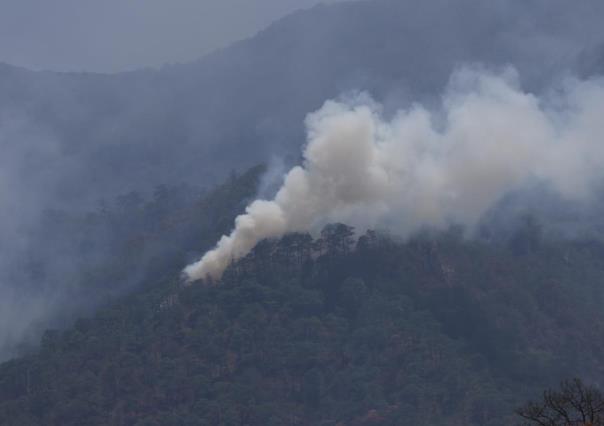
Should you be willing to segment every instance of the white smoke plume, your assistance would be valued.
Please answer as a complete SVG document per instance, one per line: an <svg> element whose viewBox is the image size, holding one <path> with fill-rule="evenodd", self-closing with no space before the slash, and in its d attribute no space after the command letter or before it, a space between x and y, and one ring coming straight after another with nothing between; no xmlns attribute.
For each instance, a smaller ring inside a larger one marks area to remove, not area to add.
<svg viewBox="0 0 604 426"><path fill-rule="evenodd" d="M588 198L604 173L604 81L596 79L588 81L568 80L562 87L541 98L519 89L515 72L492 73L473 69L464 69L454 74L439 110L431 112L419 105L399 112L387 121L374 102L343 102L329 101L319 110L309 115L306 121L308 137L303 164L290 170L274 200L255 200L236 221L234 232L221 238L216 247L184 271L189 280L219 278L230 262L246 256L261 239L279 237L288 232L314 231L331 222L344 222L361 230L376 226L404 236L425 227L442 228L456 223L470 229L507 193L537 183L544 184L566 199L580 201Z"/></svg>

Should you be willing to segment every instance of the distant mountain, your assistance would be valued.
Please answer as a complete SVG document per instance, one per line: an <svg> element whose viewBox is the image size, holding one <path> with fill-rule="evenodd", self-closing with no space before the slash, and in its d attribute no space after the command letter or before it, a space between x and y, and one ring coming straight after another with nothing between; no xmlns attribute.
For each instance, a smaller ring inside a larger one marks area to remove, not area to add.
<svg viewBox="0 0 604 426"><path fill-rule="evenodd" d="M592 58L592 49L604 40L598 16L602 16L602 3L591 0L572 7L567 2L535 0L528 2L461 0L456 2L408 0L374 0L319 6L286 17L255 36L192 63L118 74L32 72L6 65L0 66L0 129L17 120L21 123L18 131L4 137L3 144L15 144L31 135L31 128L36 128L36 145L51 139L57 148L39 160L43 173L32 166L28 190L36 191L50 180L52 195L71 202L115 193L127 188L146 189L158 183L190 182L216 182L234 169L246 168L277 154L296 159L304 139L303 117L328 99L353 90L364 90L393 107L440 94L454 68L464 63L480 62L491 66L515 65L527 87L537 90L549 81L576 67L577 57Z"/></svg>

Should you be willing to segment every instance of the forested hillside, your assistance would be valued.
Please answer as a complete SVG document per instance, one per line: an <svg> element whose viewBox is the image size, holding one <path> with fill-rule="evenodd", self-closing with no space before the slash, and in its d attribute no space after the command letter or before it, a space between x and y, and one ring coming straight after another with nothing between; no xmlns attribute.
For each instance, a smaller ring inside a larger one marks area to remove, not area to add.
<svg viewBox="0 0 604 426"><path fill-rule="evenodd" d="M487 69L514 66L524 89L536 93L567 73L591 76L602 72L602 1L584 0L580 7L563 0L508 1L374 0L325 4L287 16L251 38L189 63L115 74L36 72L0 63L0 267L0 360L29 338L29 329L59 322L62 311L83 310L99 303L97 292L71 298L72 288L91 280L78 274L97 262L99 252L118 250L104 237L138 231L143 223L150 226L153 207L181 209L181 201L165 197L174 191L191 199L199 196L199 189L213 186L235 171L278 158L287 166L297 164L304 138L304 118L327 100L365 91L383 104L386 117L399 108L440 97L453 71L462 65L483 64ZM119 209L113 211L115 198L126 193L139 195L120 202L140 204L139 215L133 223L121 222ZM110 216L93 211L101 197L105 199ZM84 250L71 244L82 235ZM205 247L198 245L184 251L202 251ZM66 248L61 234L71 234ZM83 219L82 211L95 213ZM182 181L190 188L184 193ZM68 307L63 301L72 298Z"/></svg>
<svg viewBox="0 0 604 426"><path fill-rule="evenodd" d="M38 224L22 236L28 244L13 246L9 257L2 259L12 261L11 273L2 277L16 289L3 301L1 314L4 321L0 322L0 361L22 353L31 345L37 345L43 330L50 327L63 327L81 315L92 315L98 307L106 305L163 277L172 277L178 274L183 265L212 245L217 237L228 230L234 218L257 190L264 167L256 167L240 176L232 175L226 183L210 191L186 185L158 185L151 193L129 192L101 202L95 209L80 211L72 209L46 209Z"/></svg>
<svg viewBox="0 0 604 426"><path fill-rule="evenodd" d="M248 257L232 265L220 282L184 285L169 264L147 277L145 289L62 332L47 331L37 352L0 366L0 423L4 425L371 425L503 425L515 423L514 408L562 378L578 376L593 384L604 381L602 333L604 329L604 244L590 241L550 241L541 235L538 224L531 220L502 242L465 241L455 229L436 235L419 235L404 243L369 231L355 242L352 228L339 224L327 226L316 240L305 234L291 234L278 241L263 241ZM246 177L215 192L211 206L221 205L232 194L245 194Z"/></svg>
<svg viewBox="0 0 604 426"><path fill-rule="evenodd" d="M0 426L368 425L511 425L517 423L516 409L565 379L580 378L589 390L604 387L604 166L601 113L604 108L604 3L600 0L429 0L362 0L321 5L286 16L252 37L189 63L115 74L36 72L0 63ZM215 264L183 275L225 235L228 242ZM248 211L234 231L238 239L228 237L237 216ZM187 283L185 278L221 277Z"/></svg>

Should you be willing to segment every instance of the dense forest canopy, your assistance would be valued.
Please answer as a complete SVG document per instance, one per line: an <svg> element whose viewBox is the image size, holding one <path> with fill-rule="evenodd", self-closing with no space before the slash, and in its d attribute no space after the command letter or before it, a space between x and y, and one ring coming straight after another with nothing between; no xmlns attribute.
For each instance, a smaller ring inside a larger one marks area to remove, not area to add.
<svg viewBox="0 0 604 426"><path fill-rule="evenodd" d="M233 179L186 208L167 215L139 237L127 240L129 257L118 252L95 277L110 285L121 265L126 269L146 256L148 270L137 293L108 305L95 316L78 320L70 330L45 332L40 348L0 366L0 423L8 425L226 425L341 424L494 425L515 424L515 408L564 378L577 376L596 384L604 380L602 363L604 316L601 306L604 298L604 244L595 241L546 239L537 222L526 219L509 238L466 240L458 228L442 233L422 233L405 242L372 231L360 236L344 224L329 225L318 235L290 234L281 239L262 241L249 256L231 265L220 282L184 285L178 275L188 248L206 240L208 247L229 224L257 182L260 169ZM186 235L194 228L194 242L179 237L170 245L168 235ZM161 265L151 254L155 246L163 247ZM91 278L81 290L94 290L99 285ZM137 203L130 204L126 217L138 212Z"/></svg>
<svg viewBox="0 0 604 426"><path fill-rule="evenodd" d="M604 380L604 176L602 143L604 96L604 3L600 0L457 0L364 0L319 6L287 16L254 36L191 63L113 74L36 72L0 63L0 426L188 425L511 425L526 420L529 424L598 426ZM222 242L218 268L187 272Z"/></svg>
<svg viewBox="0 0 604 426"><path fill-rule="evenodd" d="M318 6L283 18L256 35L191 63L114 74L38 72L0 63L0 69L0 247L0 352L15 353L14 346L27 341L32 322L39 328L62 319L48 312L87 310L89 297L96 303L96 292L83 298L69 296L85 280L79 256L86 252L55 243L61 215L50 217L43 212L55 210L71 216L94 210L102 198L110 209L115 197L131 192L138 192L146 204L152 201L155 188L175 188L185 182L195 194L222 181L234 169L240 171L278 156L286 166L297 164L304 140L304 117L328 100L363 90L383 104L385 115L417 102L436 102L454 71L461 63L480 64L497 69L510 65L518 69L521 88L538 94L549 84L570 75L586 77L603 73L602 1L586 0L578 4L560 0L507 1L367 0ZM34 271L41 258L55 269L64 269L67 277L24 279L22 274ZM101 246L113 251L104 241L101 220L89 226L97 249L86 262L94 262ZM207 247L200 245L190 251L202 251Z"/></svg>

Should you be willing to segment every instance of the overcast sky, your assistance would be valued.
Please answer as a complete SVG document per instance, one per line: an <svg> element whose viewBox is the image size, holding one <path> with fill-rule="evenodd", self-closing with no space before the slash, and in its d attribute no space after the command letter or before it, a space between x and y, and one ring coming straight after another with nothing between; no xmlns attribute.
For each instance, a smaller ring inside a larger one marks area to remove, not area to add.
<svg viewBox="0 0 604 426"><path fill-rule="evenodd" d="M0 61L33 69L112 72L173 62L187 62L198 58L214 49L251 35L287 13L319 3L333 2L338 0L0 0Z"/></svg>

